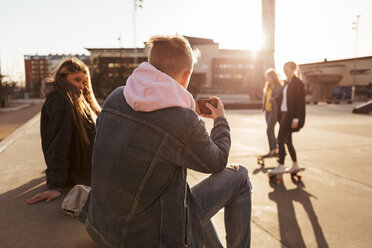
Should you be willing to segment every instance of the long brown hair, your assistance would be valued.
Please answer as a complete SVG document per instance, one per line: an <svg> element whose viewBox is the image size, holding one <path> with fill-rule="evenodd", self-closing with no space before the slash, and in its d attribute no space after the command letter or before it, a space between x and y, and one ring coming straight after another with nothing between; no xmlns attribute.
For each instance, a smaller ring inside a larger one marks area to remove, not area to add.
<svg viewBox="0 0 372 248"><path fill-rule="evenodd" d="M95 123L98 115L101 110L101 108L97 101L93 92L89 70L87 66L80 60L74 57L67 59L63 60L60 64L54 71L51 77L44 80L43 94L46 95L47 85L52 83L54 90L58 90L68 100L73 111L74 120L77 125L80 135L82 141L86 144L90 144L86 130L89 123ZM73 85L67 81L67 75L80 72L85 74L87 79L84 84L84 88L81 92Z"/></svg>
<svg viewBox="0 0 372 248"><path fill-rule="evenodd" d="M281 85L280 81L276 72L273 68L269 68L265 73L266 78L266 82L264 88L264 93L266 93L267 89L269 86L269 80L267 80L267 77L270 76L272 77L274 81L274 85Z"/></svg>

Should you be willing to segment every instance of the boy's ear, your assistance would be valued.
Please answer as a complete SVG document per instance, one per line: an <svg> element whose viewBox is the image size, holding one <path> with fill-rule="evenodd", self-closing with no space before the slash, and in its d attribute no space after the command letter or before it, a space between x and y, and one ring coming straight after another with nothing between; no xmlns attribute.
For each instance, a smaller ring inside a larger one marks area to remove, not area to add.
<svg viewBox="0 0 372 248"><path fill-rule="evenodd" d="M192 72L193 71L187 70L183 72L181 82L180 81L182 88L183 86L186 90L187 89L189 82Z"/></svg>

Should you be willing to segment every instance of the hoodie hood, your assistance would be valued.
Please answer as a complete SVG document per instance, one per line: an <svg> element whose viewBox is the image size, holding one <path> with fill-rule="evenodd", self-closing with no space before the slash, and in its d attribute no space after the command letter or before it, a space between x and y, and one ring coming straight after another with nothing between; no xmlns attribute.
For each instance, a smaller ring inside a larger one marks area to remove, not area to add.
<svg viewBox="0 0 372 248"><path fill-rule="evenodd" d="M192 95L175 80L173 78L157 69L152 65L144 61L132 74L128 79L123 92L125 99L132 109L136 111L149 112L166 108L175 107L181 107L195 110L195 103Z"/></svg>

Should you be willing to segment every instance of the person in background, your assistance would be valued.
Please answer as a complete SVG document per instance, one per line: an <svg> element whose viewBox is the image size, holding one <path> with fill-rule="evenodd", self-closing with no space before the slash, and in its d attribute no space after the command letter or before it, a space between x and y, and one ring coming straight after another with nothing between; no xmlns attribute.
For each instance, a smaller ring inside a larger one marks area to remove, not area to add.
<svg viewBox="0 0 372 248"><path fill-rule="evenodd" d="M275 135L275 126L279 119L280 111L280 106L282 90L282 86L274 69L270 69L265 72L266 82L264 92L264 96L263 107L265 114L265 118L267 125L267 129L266 131L268 139L269 145L269 151L268 156L275 156L278 154L277 149L277 143Z"/></svg>
<svg viewBox="0 0 372 248"><path fill-rule="evenodd" d="M89 186L91 182L91 165L92 151L95 134L95 125L97 116L101 109L93 93L88 67L83 62L76 58L71 58L63 61L55 71L52 77L44 81L43 92L46 98L41 111L41 118L40 129L43 153L47 168L46 171L46 181L48 186L48 190L38 193L26 202L30 204L42 201L50 201L60 196L66 188L78 184L84 184Z"/></svg>
<svg viewBox="0 0 372 248"><path fill-rule="evenodd" d="M251 186L246 168L237 164L231 165L227 164L231 142L230 130L222 102L216 97L218 104L216 108L209 104L205 105L212 111L207 116L215 121L209 136L203 121L195 110L195 101L187 89L196 57L187 40L180 36L153 36L148 43L150 48L148 61L141 64L128 79L125 87L119 87L110 94L106 100L99 118L93 158L92 187L79 218L86 228L91 238L102 247L198 247L215 248L222 247L214 229L211 219L220 209L224 208L227 248L245 248L250 246L251 200ZM210 175L190 189L187 180L188 169Z"/></svg>
<svg viewBox="0 0 372 248"><path fill-rule="evenodd" d="M283 88L282 101L280 107L280 126L278 134L279 162L278 166L269 172L269 174L274 174L286 172L295 172L299 167L298 165L296 151L293 145L292 138L292 133L300 130L304 126L305 120L305 92L304 83L299 79L300 77L297 65L293 62L288 62L284 64L283 69L287 79ZM291 168L285 168L284 164L286 152L285 151L285 144L286 144L293 163Z"/></svg>

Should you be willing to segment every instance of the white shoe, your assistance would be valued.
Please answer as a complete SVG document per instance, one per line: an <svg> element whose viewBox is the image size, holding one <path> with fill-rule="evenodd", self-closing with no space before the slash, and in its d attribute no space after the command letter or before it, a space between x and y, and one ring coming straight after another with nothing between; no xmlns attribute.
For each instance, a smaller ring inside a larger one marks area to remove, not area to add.
<svg viewBox="0 0 372 248"><path fill-rule="evenodd" d="M287 167L286 172L291 173L292 173L298 170L299 168L298 163L297 162L293 162L293 164L291 168L290 169L288 168Z"/></svg>
<svg viewBox="0 0 372 248"><path fill-rule="evenodd" d="M279 164L277 167L269 171L268 173L272 175L275 174L285 173L286 171L286 166L285 168L283 164Z"/></svg>

